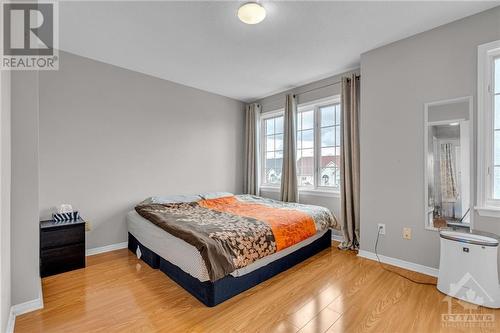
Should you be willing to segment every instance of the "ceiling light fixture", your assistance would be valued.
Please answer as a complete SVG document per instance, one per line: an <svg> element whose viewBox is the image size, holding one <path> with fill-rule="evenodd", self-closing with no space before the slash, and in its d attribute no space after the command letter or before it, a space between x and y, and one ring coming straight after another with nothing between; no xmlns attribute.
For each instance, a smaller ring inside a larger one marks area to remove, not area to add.
<svg viewBox="0 0 500 333"><path fill-rule="evenodd" d="M264 7L258 3L254 2L250 2L242 5L238 10L237 14L239 19L243 22L247 24L257 24L264 20L266 16L266 11Z"/></svg>
<svg viewBox="0 0 500 333"><path fill-rule="evenodd" d="M448 125L452 126L458 126L459 124L459 122L453 122Z"/></svg>

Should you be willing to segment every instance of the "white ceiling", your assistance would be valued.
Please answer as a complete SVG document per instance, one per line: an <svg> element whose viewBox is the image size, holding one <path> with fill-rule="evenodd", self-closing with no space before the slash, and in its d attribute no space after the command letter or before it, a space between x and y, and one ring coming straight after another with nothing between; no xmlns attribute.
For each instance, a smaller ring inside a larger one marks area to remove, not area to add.
<svg viewBox="0 0 500 333"><path fill-rule="evenodd" d="M60 49L139 72L244 101L252 100L336 74L359 66L360 54L369 50L496 6L498 2L316 2L263 2L267 12L267 18L260 24L253 26L243 24L236 17L237 8L242 2L233 1L217 2L165 2L125 1L95 2L60 2Z"/></svg>

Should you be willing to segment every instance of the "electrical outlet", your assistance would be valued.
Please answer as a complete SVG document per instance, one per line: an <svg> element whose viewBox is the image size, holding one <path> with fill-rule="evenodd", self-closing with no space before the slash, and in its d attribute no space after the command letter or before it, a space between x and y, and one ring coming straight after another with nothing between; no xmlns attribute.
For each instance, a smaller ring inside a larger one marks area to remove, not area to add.
<svg viewBox="0 0 500 333"><path fill-rule="evenodd" d="M85 231L91 231L92 227L92 225L90 221L86 221L85 224Z"/></svg>
<svg viewBox="0 0 500 333"><path fill-rule="evenodd" d="M386 225L384 224L379 223L378 226L378 231L380 235L385 235L386 233Z"/></svg>
<svg viewBox="0 0 500 333"><path fill-rule="evenodd" d="M412 229L407 227L403 228L403 238L409 240L413 239L412 238Z"/></svg>

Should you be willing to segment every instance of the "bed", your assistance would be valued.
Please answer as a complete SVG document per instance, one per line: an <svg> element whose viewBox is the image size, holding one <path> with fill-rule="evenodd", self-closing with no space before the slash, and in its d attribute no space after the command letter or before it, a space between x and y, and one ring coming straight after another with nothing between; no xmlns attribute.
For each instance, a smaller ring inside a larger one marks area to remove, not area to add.
<svg viewBox="0 0 500 333"><path fill-rule="evenodd" d="M207 306L214 306L260 283L329 247L331 243L331 228L337 227L336 219L328 209L317 206L287 203L251 195L235 195L223 192L188 196L152 197L137 205L136 209L127 214L128 238L128 249L153 268L159 269Z"/></svg>

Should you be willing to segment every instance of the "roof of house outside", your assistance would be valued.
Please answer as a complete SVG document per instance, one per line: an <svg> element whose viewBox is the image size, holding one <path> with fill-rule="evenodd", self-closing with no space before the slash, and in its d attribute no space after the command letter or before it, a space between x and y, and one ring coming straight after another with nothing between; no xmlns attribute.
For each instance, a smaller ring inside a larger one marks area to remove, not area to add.
<svg viewBox="0 0 500 333"><path fill-rule="evenodd" d="M314 157L301 157L297 162L297 175L314 175ZM321 166L326 167L340 167L340 156L321 156ZM278 158L276 159L266 159L267 165L276 165L281 166L283 158Z"/></svg>
<svg viewBox="0 0 500 333"><path fill-rule="evenodd" d="M314 157L301 157L297 162L297 173L300 175L314 175ZM340 163L340 156L321 156L321 167L339 167Z"/></svg>

